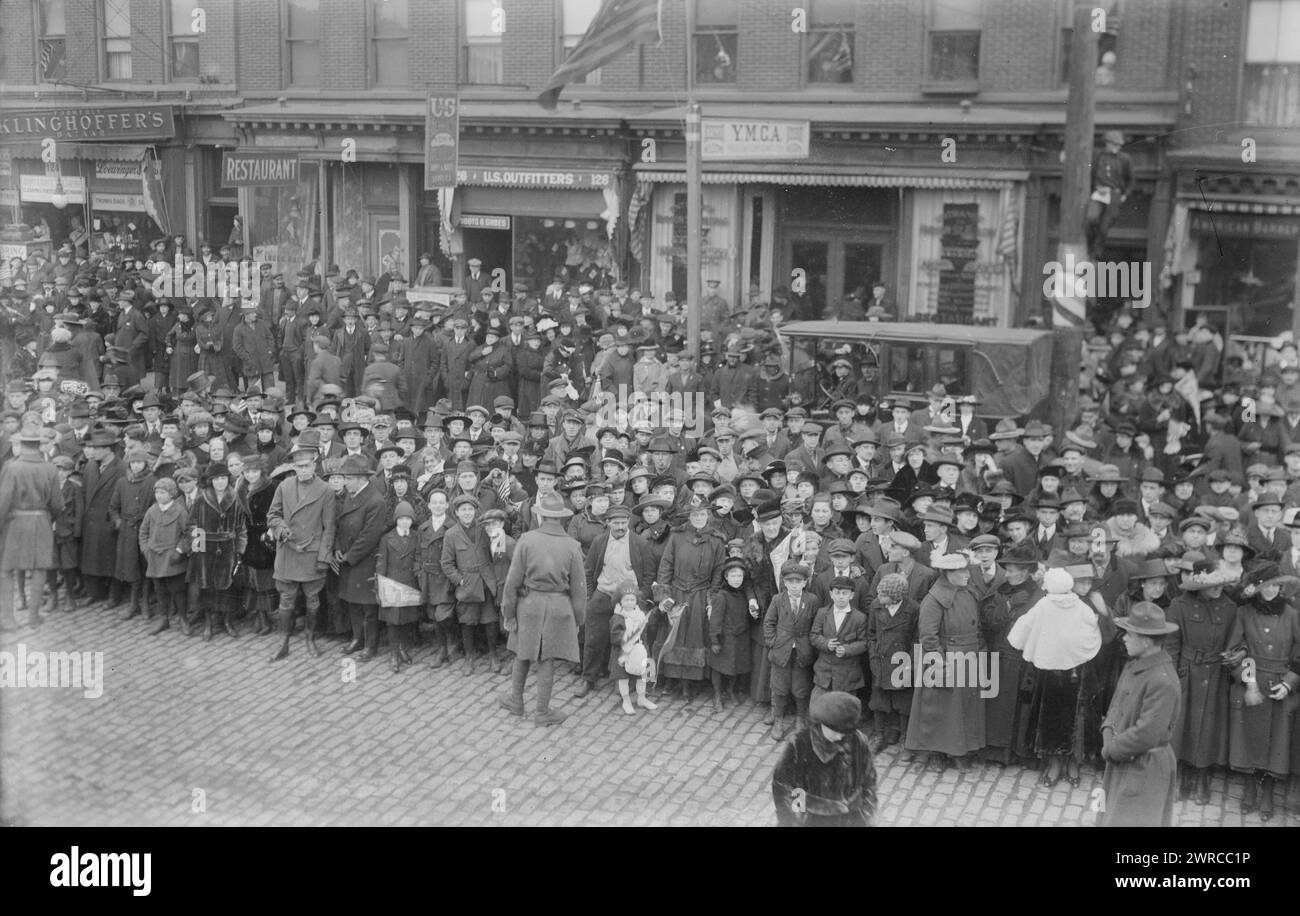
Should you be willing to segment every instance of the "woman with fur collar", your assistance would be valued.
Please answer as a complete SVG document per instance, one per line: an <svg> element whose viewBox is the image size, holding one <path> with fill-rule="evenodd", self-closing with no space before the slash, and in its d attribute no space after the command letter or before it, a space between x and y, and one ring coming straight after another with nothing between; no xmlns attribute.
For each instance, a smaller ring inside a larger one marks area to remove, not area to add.
<svg viewBox="0 0 1300 916"><path fill-rule="evenodd" d="M1106 518L1105 525L1111 538L1115 540L1114 555L1121 560L1143 560L1160 549L1162 541L1147 525L1139 521L1137 501L1126 498L1119 498L1114 501Z"/></svg>

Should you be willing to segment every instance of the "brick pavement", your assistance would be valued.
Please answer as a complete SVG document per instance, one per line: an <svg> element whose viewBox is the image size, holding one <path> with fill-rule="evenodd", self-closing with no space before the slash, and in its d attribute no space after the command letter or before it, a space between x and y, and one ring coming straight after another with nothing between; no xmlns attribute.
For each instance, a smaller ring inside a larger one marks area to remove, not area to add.
<svg viewBox="0 0 1300 916"><path fill-rule="evenodd" d="M323 640L324 657L308 658L299 633L288 661L267 663L276 637L184 638L177 628L151 639L144 618L123 622L99 606L72 614L58 612L42 627L2 635L0 651L102 651L104 662L104 695L88 700L76 688L7 688L0 690L0 823L24 825L521 825L754 826L772 823L769 778L778 753L752 705L713 713L707 701L664 700L657 711L624 716L613 688L605 687L582 702L571 697L577 680L560 677L555 701L571 715L562 726L543 730L495 705L507 680L485 674L463 677L454 666L433 673L424 664L428 649L419 650L416 666L394 676L383 661L357 665L355 680L347 680L338 642ZM988 765L936 774L904 761L895 747L877 757L882 804L878 822L890 826L1079 826L1093 822L1089 801L1100 777L1086 768L1081 787L1038 788L1034 771ZM1225 808L1221 775L1210 807L1179 802L1175 812L1181 826L1261 826L1258 816L1239 814L1240 785L1235 779ZM1288 824L1281 811L1269 826Z"/></svg>

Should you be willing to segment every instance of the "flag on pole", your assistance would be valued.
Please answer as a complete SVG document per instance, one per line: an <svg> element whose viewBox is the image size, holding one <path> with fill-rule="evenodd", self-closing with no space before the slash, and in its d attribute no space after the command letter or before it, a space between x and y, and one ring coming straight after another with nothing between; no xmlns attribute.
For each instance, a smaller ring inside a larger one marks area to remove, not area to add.
<svg viewBox="0 0 1300 916"><path fill-rule="evenodd" d="M553 75L537 101L547 110L554 110L564 86L568 83L597 69L615 58L631 45L661 41L660 18L660 7L662 0L603 0L601 7L577 45Z"/></svg>

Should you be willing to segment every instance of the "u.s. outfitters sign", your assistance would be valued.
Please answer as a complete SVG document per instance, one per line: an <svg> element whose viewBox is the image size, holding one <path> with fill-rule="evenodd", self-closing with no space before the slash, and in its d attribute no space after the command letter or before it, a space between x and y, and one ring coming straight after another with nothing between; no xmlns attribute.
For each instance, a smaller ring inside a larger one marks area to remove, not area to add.
<svg viewBox="0 0 1300 916"><path fill-rule="evenodd" d="M10 141L52 139L69 141L82 140L120 140L169 139L175 136L174 110L169 106L141 106L137 107L55 109L7 111L0 112L0 140Z"/></svg>

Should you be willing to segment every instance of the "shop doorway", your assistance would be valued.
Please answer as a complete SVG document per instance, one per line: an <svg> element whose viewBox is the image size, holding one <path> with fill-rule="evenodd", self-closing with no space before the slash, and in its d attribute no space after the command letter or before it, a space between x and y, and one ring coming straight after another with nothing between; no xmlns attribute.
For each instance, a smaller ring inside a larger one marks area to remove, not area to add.
<svg viewBox="0 0 1300 916"><path fill-rule="evenodd" d="M513 273L512 246L512 233L508 230L462 228L464 254L459 266L462 279L467 269L466 264L470 258L479 258L482 262L482 271L490 280L494 280L498 269L503 271L504 288L508 294Z"/></svg>
<svg viewBox="0 0 1300 916"><path fill-rule="evenodd" d="M219 250L220 246L229 242L238 208L237 202L221 202L210 200L206 209L206 224L204 228L204 237L214 246L214 250ZM241 255L243 239L236 239L239 244L231 254L237 257Z"/></svg>
<svg viewBox="0 0 1300 916"><path fill-rule="evenodd" d="M783 277L793 277L796 269L802 269L812 318L833 317L839 304L849 295L856 292L863 301L869 299L872 285L893 275L891 250L887 240L868 237L856 233L852 235L822 233L794 233L785 243Z"/></svg>

